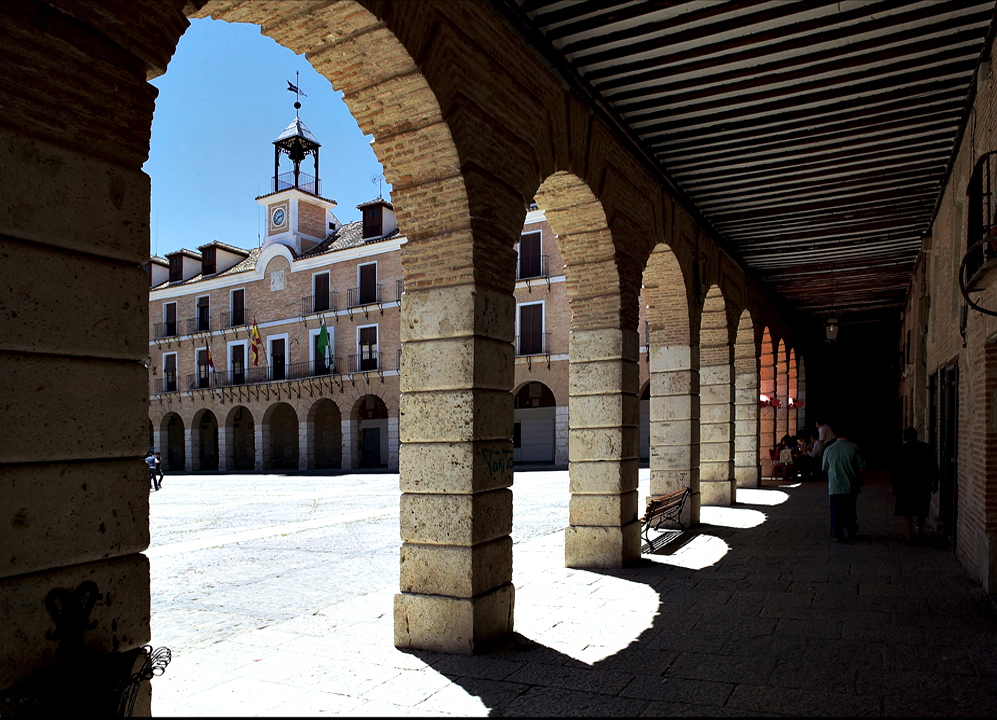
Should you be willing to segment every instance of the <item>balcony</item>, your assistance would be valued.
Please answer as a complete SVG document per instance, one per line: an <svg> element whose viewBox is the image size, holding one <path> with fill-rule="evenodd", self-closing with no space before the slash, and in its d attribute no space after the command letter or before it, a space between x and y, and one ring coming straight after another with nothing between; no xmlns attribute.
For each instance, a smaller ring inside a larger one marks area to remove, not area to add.
<svg viewBox="0 0 997 720"><path fill-rule="evenodd" d="M276 366L253 367L212 373L205 365L200 372L187 374L185 390L192 390L231 387L260 384L277 381L287 381L335 375L339 374L344 366L341 358L333 358L332 364L328 365L322 360L300 362Z"/></svg>
<svg viewBox="0 0 997 720"><path fill-rule="evenodd" d="M321 194L321 180L305 173L299 173L296 180L293 170L292 172L283 173L272 178L272 192L277 192L296 188L317 196Z"/></svg>
<svg viewBox="0 0 997 720"><path fill-rule="evenodd" d="M532 282L538 280L545 280L550 290L549 259L550 255L539 255L535 256L530 256L520 257L517 267L517 281L525 281L529 292L532 292Z"/></svg>
<svg viewBox="0 0 997 720"><path fill-rule="evenodd" d="M174 337L178 336L178 325L177 321L171 321L167 322L160 322L154 323L153 329L154 339L158 339Z"/></svg>
<svg viewBox="0 0 997 720"><path fill-rule="evenodd" d="M382 290L383 286L380 282L371 286L348 288L348 308L355 308L373 304L381 304Z"/></svg>
<svg viewBox="0 0 997 720"><path fill-rule="evenodd" d="M968 209L966 250L960 280L966 293L982 291L991 285L997 277L997 151L983 155L978 162L971 177L967 191Z"/></svg>
<svg viewBox="0 0 997 720"><path fill-rule="evenodd" d="M252 311L248 308L244 308L236 310L231 310L225 314L225 319L227 323L226 328L233 328L245 326L250 324L248 318L252 318Z"/></svg>
<svg viewBox="0 0 997 720"><path fill-rule="evenodd" d="M311 314L326 312L336 313L338 309L338 292L334 291L327 294L308 295L300 299L299 304L299 316L304 317Z"/></svg>
<svg viewBox="0 0 997 720"><path fill-rule="evenodd" d="M383 372L393 369L388 367L389 361L389 354L378 351L349 355L346 368L346 373ZM396 355L396 362L400 363L401 352L398 348Z"/></svg>
<svg viewBox="0 0 997 720"><path fill-rule="evenodd" d="M196 317L187 319L185 323L187 335L192 335L200 333L209 333L214 329L210 315L206 314Z"/></svg>
<svg viewBox="0 0 997 720"><path fill-rule="evenodd" d="M535 333L516 336L516 357L526 357L550 354L549 346L551 333Z"/></svg>

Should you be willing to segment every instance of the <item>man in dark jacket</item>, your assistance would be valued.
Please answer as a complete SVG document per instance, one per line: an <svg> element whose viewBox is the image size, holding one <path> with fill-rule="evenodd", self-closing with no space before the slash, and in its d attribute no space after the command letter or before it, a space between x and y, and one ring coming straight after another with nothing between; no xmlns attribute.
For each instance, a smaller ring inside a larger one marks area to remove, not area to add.
<svg viewBox="0 0 997 720"><path fill-rule="evenodd" d="M932 493L938 489L938 469L936 460L930 445L917 440L917 430L913 427L907 427L903 433L904 441L891 475L892 492L896 498L895 509L895 516L903 518L908 542L915 542L914 518L917 517L916 542L923 538L924 525L929 512Z"/></svg>

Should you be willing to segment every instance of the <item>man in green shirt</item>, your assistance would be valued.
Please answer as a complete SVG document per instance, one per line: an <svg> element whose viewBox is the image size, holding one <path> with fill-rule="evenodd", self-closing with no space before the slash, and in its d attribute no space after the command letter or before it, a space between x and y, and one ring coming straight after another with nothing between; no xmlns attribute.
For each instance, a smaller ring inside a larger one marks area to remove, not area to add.
<svg viewBox="0 0 997 720"><path fill-rule="evenodd" d="M839 436L836 442L827 447L823 454L822 468L828 475L828 486L830 506L831 537L836 540L842 540L846 530L849 538L853 538L858 530L855 504L858 493L863 481L863 475L866 465L858 446L850 441L844 436Z"/></svg>

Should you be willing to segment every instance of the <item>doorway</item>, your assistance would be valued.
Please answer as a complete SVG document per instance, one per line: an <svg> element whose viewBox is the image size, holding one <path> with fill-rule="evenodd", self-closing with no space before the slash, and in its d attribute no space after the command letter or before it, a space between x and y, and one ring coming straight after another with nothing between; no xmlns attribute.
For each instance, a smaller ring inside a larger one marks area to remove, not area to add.
<svg viewBox="0 0 997 720"><path fill-rule="evenodd" d="M953 364L939 371L938 437L939 461L939 512L941 529L949 539L954 550L957 540L956 535L958 500L957 462L958 440L958 364Z"/></svg>

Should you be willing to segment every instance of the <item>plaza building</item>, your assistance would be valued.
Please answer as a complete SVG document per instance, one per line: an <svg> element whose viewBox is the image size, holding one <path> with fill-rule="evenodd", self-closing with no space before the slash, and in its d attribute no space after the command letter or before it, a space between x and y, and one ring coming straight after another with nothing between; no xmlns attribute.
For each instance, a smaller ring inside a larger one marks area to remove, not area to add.
<svg viewBox="0 0 997 720"><path fill-rule="evenodd" d="M334 213L336 202L321 196L317 157L320 144L297 117L274 142L275 166L271 193L257 198L268 218L263 246L249 250L217 242L152 258L146 268L150 284L150 448L162 454L166 471L220 471L344 469L375 467L398 469L399 374L403 369L399 326L403 287L400 247L405 243L390 202L378 198L359 205L363 219L343 225ZM568 466L568 335L570 316L563 261L553 232L542 211L534 206L528 213L517 248L514 413L514 462ZM641 348L641 459L649 459L648 377L645 346ZM299 167L305 153L315 156L314 175L304 174ZM279 173L281 156L298 157L293 171ZM260 335L254 349L254 326Z"/></svg>

